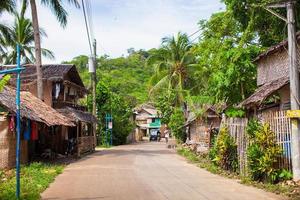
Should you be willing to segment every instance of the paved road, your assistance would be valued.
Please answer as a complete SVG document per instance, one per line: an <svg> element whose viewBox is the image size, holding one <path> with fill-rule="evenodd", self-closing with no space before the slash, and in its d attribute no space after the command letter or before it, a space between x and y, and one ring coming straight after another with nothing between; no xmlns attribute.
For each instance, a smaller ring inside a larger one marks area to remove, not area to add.
<svg viewBox="0 0 300 200"><path fill-rule="evenodd" d="M42 195L42 199L47 200L119 200L162 200L166 199L173 200L268 200L282 199L277 196L252 187L245 186L240 184L235 180L228 179L215 175L186 162L185 159L179 156L172 150L167 149L163 143L151 142L153 143L143 143L132 145L121 146L106 150L98 151L66 167L64 173L58 176L55 181Z"/></svg>

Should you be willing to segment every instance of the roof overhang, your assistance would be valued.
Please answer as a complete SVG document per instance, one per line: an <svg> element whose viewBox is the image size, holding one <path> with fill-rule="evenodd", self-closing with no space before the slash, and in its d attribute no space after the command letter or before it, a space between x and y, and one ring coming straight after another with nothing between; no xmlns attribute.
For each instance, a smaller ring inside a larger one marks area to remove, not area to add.
<svg viewBox="0 0 300 200"><path fill-rule="evenodd" d="M57 111L66 117L70 118L73 122L78 122L80 121L88 123L97 123L98 121L96 117L90 113L75 109L70 107L68 107L61 109L57 109Z"/></svg>
<svg viewBox="0 0 300 200"><path fill-rule="evenodd" d="M21 116L24 118L30 119L34 121L41 122L49 126L61 125L68 126L75 126L75 124L68 118L64 116L59 113L54 109L46 104L42 101L29 92L23 91L20 94L21 106L20 104ZM5 108L11 112L16 113L16 103L15 105L16 92L13 88L5 87L0 93L0 104L5 107Z"/></svg>
<svg viewBox="0 0 300 200"><path fill-rule="evenodd" d="M281 88L289 83L289 79L288 77L284 77L279 79L278 79L271 82L263 85L258 88L257 89L252 95L243 101L237 106L239 107L244 107L248 108L252 106L260 106L265 99Z"/></svg>

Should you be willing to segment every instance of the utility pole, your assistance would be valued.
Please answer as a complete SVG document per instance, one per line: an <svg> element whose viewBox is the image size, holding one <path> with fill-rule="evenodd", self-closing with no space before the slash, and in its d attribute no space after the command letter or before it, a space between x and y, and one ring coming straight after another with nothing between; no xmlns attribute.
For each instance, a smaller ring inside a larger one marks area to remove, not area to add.
<svg viewBox="0 0 300 200"><path fill-rule="evenodd" d="M95 117L97 115L96 110L96 81L97 83L96 76L97 61L96 46L96 39L94 39L93 44L93 60L94 72L91 73L92 92L93 94L93 108L92 113ZM97 124L93 124L94 143L95 147L97 146L97 142L96 131Z"/></svg>
<svg viewBox="0 0 300 200"><path fill-rule="evenodd" d="M89 59L89 72L91 76L91 80L92 96L92 113L95 117L97 115L96 110L96 75L97 58L96 51L96 39L94 39L93 44L93 51L91 56ZM94 123L93 127L94 141L95 148L97 144L96 131L96 126Z"/></svg>
<svg viewBox="0 0 300 200"><path fill-rule="evenodd" d="M299 89L299 72L297 64L297 44L296 31L295 8L295 1L289 1L279 4L275 4L268 6L267 10L281 19L285 21L288 25L288 45L289 65L290 87L291 110L299 110L299 96L300 98ZM300 180L300 131L299 133L300 127L299 118L291 118L292 126L291 148L292 156L292 163L293 179L296 181ZM287 9L287 19L269 8L280 8L284 7Z"/></svg>
<svg viewBox="0 0 300 200"><path fill-rule="evenodd" d="M92 86L93 100L93 108L92 113L95 117L96 115L96 80L97 82L96 77L96 71L97 63L96 46L96 39L94 39L93 44L93 65L94 69L92 73L91 74L91 82Z"/></svg>
<svg viewBox="0 0 300 200"><path fill-rule="evenodd" d="M289 60L290 78L291 110L299 110L299 72L297 64L297 47L296 28L295 11L294 6L295 2L287 2L287 9L288 31L288 42ZM292 126L292 162L293 174L294 180L300 180L300 146L299 144L300 140L299 129L300 131L299 124L299 118L291 118Z"/></svg>

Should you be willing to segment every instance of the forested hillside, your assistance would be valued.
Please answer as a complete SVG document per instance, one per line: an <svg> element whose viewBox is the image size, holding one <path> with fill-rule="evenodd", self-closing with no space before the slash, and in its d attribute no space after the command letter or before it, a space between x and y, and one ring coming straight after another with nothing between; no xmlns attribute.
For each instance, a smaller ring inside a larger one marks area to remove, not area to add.
<svg viewBox="0 0 300 200"><path fill-rule="evenodd" d="M115 58L111 58L108 56L103 56L98 58L97 79L103 81L113 92L118 94L124 97L134 105L140 104L148 100L148 83L152 73L152 67L145 65L145 62L149 54L147 51L142 50L136 51L133 49L128 49L128 56L124 57ZM86 87L90 87L90 76L87 69L88 57L83 55L76 57L71 61L65 62L66 63L72 63L76 65L78 69Z"/></svg>

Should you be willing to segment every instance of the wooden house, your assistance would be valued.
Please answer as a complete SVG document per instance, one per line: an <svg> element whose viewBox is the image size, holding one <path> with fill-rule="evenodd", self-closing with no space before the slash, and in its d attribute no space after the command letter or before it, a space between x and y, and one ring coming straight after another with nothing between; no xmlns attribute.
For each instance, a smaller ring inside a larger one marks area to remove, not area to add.
<svg viewBox="0 0 300 200"><path fill-rule="evenodd" d="M206 152L208 151L211 144L211 142L213 131L218 131L220 126L221 120L221 114L217 111L218 109L216 107L207 105L208 106L204 106L201 110L201 114L195 114L195 112L190 110L187 111L187 120L184 126L186 128L187 138L187 142L190 144L196 144L197 146L197 151L200 152ZM201 109L197 109L198 112Z"/></svg>
<svg viewBox="0 0 300 200"><path fill-rule="evenodd" d="M137 140L142 140L142 137L147 136L148 136L152 128L153 129L160 129L161 127L161 120L159 116L158 117L158 112L156 108L153 106L148 104L144 104L134 109L134 118L136 125L136 132Z"/></svg>
<svg viewBox="0 0 300 200"><path fill-rule="evenodd" d="M71 127L75 125L71 120L57 112L57 111L44 103L29 92L22 91L20 94L21 104L20 110L22 119L21 136L21 163L27 163L28 159L32 156L32 152L30 152L28 143L32 140L37 140L40 136L32 134L39 132L44 135L49 134L55 135L55 128L61 126ZM0 106L1 110L0 117L0 169L7 168L11 168L15 166L16 158L16 132L15 123L16 125L15 116L16 109L15 100L15 94L16 92L13 88L5 87L0 93ZM42 148L42 144L40 143L35 147ZM47 132L44 131L43 127L48 127ZM30 129L30 132L27 133L25 132ZM33 127L38 128L34 130Z"/></svg>
<svg viewBox="0 0 300 200"><path fill-rule="evenodd" d="M286 110L290 109L290 97L289 74L289 66L288 45L288 41L286 40L274 46L258 56L254 61L257 65L257 84L258 88L250 97L241 102L239 106L248 109L248 115L254 115L269 111L273 111ZM300 43L300 33L298 33L297 36L298 46ZM300 59L300 50L298 47L298 56ZM299 64L298 62L298 67L300 67Z"/></svg>
<svg viewBox="0 0 300 200"><path fill-rule="evenodd" d="M76 125L76 127L72 127L62 126L56 127L57 135L49 137L47 135L41 140L51 140L51 150L60 154L65 154L69 149L72 145L72 153L79 156L84 153L94 151L96 144L95 129L93 128L97 122L96 117L87 112L87 108L79 104L79 99L85 97L87 92L77 70L75 65L69 64L51 64L51 65L42 65L44 96L44 102L66 117L71 119ZM25 70L22 71L21 76L21 80L22 82L21 87L23 91L28 91L37 97L36 67L33 65L24 65ZM13 85L15 81L13 77L10 83Z"/></svg>

